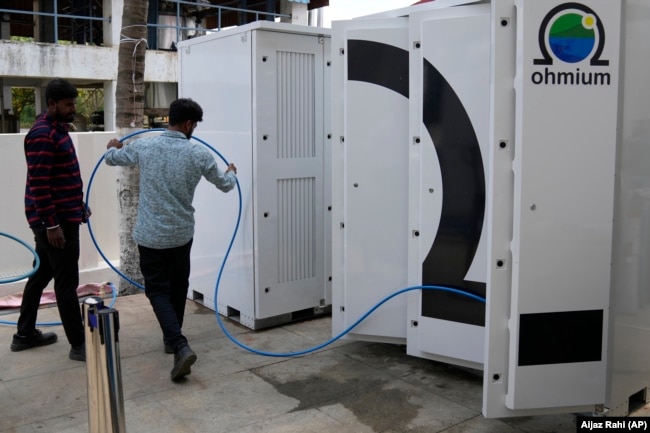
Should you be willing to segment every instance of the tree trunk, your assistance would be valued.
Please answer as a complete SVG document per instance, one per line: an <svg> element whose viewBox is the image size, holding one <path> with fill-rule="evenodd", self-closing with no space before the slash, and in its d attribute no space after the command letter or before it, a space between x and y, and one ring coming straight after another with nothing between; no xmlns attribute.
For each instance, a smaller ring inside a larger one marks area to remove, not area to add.
<svg viewBox="0 0 650 433"><path fill-rule="evenodd" d="M118 136L123 137L142 128L144 121L144 107L145 93L144 80L147 28L148 0L126 0L123 7L122 26L118 56L118 69L116 91L116 124ZM143 279L139 266L139 254L132 236L139 196L139 172L137 167L120 167L118 182L118 193L120 208L120 270L133 281L143 286ZM119 285L119 295L138 293L138 288L122 278Z"/></svg>

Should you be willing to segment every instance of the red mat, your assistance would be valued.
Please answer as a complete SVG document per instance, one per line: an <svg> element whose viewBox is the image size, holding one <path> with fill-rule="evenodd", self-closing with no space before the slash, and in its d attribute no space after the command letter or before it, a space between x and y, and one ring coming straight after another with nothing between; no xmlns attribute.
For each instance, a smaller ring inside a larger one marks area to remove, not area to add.
<svg viewBox="0 0 650 433"><path fill-rule="evenodd" d="M77 290L77 294L80 298L88 296L98 296L102 297L107 294L111 294L114 289L113 283L105 282L103 283L91 283L78 286ZM21 292L0 297L0 309L11 308L19 308L21 304L23 294ZM56 298L53 290L47 290L43 292L41 299L40 305L52 304L56 303Z"/></svg>

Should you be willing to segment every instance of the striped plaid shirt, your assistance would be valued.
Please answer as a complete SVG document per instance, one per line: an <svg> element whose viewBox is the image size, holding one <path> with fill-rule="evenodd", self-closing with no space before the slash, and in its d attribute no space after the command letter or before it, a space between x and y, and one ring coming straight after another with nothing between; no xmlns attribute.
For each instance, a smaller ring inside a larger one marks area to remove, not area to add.
<svg viewBox="0 0 650 433"><path fill-rule="evenodd" d="M41 226L50 227L55 227L62 221L81 223L84 215L83 192L83 185L78 161L73 143L68 133L68 124L58 122L42 113L37 119L25 138L24 145L27 168L27 174L25 194L25 211L29 226L33 228Z"/></svg>

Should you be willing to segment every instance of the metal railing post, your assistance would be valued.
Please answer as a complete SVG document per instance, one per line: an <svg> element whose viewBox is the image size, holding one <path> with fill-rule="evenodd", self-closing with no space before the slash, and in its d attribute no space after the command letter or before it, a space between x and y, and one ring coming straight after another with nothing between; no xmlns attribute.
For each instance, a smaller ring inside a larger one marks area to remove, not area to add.
<svg viewBox="0 0 650 433"><path fill-rule="evenodd" d="M54 14L54 42L58 44L58 1L54 0L53 10Z"/></svg>
<svg viewBox="0 0 650 433"><path fill-rule="evenodd" d="M103 370L107 393L107 397L105 400L110 418L106 420L111 427L109 431L115 433L125 433L125 425L123 392L121 372L119 342L119 314L117 310L112 308L107 308L98 311L100 327L102 334L101 358L105 365Z"/></svg>
<svg viewBox="0 0 650 433"><path fill-rule="evenodd" d="M87 382L88 386L88 413L89 433L126 433L125 422L119 346L119 316L117 310L105 307L101 297L90 297L84 301L82 308L85 326Z"/></svg>
<svg viewBox="0 0 650 433"><path fill-rule="evenodd" d="M86 361L87 379L88 418L89 426L89 432L100 432L100 415L104 406L104 394L100 377L99 364L99 336L97 312L104 307L103 300L98 297L90 297L83 302L82 307L82 314L85 326Z"/></svg>

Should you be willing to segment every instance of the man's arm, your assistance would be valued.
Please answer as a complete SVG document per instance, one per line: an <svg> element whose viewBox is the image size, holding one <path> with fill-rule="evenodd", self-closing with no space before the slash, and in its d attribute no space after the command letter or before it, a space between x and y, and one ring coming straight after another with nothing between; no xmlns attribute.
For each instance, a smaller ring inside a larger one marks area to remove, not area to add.
<svg viewBox="0 0 650 433"><path fill-rule="evenodd" d="M137 164L137 154L133 150L132 146L123 147L123 143L116 139L111 139L107 145L107 151L104 156L106 164L110 166L129 166Z"/></svg>
<svg viewBox="0 0 650 433"><path fill-rule="evenodd" d="M234 188L237 182L236 174L237 170L234 164L230 163L224 173L218 167L217 163L211 155L207 155L207 168L204 174L205 178L216 186L220 191L227 192Z"/></svg>

